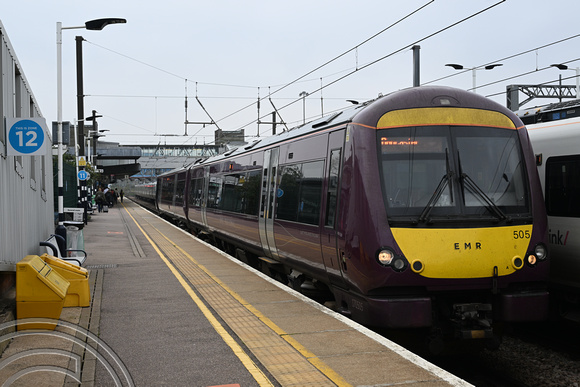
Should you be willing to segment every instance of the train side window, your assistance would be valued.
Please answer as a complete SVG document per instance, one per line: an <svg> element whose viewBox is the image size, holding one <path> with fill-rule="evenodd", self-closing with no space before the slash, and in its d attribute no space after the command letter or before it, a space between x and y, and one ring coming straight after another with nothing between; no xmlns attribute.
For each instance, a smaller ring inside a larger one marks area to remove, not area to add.
<svg viewBox="0 0 580 387"><path fill-rule="evenodd" d="M222 178L218 176L211 175L208 188L207 207L210 208L221 208L220 205L222 193Z"/></svg>
<svg viewBox="0 0 580 387"><path fill-rule="evenodd" d="M180 173L177 178L176 188L175 195L175 206L182 206L184 201L184 195L186 180L186 174L184 173Z"/></svg>
<svg viewBox="0 0 580 387"><path fill-rule="evenodd" d="M278 193L278 200L276 217L283 220L296 221L297 219L297 210L298 206L301 176L301 164L294 165L289 165L282 167L280 183Z"/></svg>
<svg viewBox="0 0 580 387"><path fill-rule="evenodd" d="M551 157L546 161L546 179L545 197L547 213L551 216L572 217L580 217L580 203L577 198L580 197L580 155L571 156Z"/></svg>
<svg viewBox="0 0 580 387"><path fill-rule="evenodd" d="M260 202L260 198L261 170L255 170L247 173L245 181L243 187L243 197L244 203L242 207L242 213L253 215L258 215L259 206Z"/></svg>
<svg viewBox="0 0 580 387"><path fill-rule="evenodd" d="M243 187L245 180L245 174L241 174L232 174L224 176L222 190L222 197L221 204L220 208L227 211L242 212L243 200Z"/></svg>
<svg viewBox="0 0 580 387"><path fill-rule="evenodd" d="M200 207L201 205L203 186L203 178L192 178L190 183L189 202L190 207Z"/></svg>
<svg viewBox="0 0 580 387"><path fill-rule="evenodd" d="M163 178L162 180L161 189L161 201L162 203L171 204L173 203L173 198L175 183L175 175L171 175L173 176L168 176Z"/></svg>
<svg viewBox="0 0 580 387"><path fill-rule="evenodd" d="M212 182L210 182L210 191L216 193L209 196L212 198L212 206L227 211L252 215L258 215L260 192L261 174L260 170L230 174L220 177L212 177ZM218 183L222 186L217 187Z"/></svg>
<svg viewBox="0 0 580 387"><path fill-rule="evenodd" d="M324 161L315 161L306 163L287 165L282 168L280 184L278 192L278 202L276 216L279 219L294 221L307 224L317 225L320 217L322 189L322 180L324 165Z"/></svg>
<svg viewBox="0 0 580 387"><path fill-rule="evenodd" d="M327 195L326 211L325 226L334 228L336 214L338 193L339 177L341 154L341 149L335 149L331 151L329 167L329 177Z"/></svg>

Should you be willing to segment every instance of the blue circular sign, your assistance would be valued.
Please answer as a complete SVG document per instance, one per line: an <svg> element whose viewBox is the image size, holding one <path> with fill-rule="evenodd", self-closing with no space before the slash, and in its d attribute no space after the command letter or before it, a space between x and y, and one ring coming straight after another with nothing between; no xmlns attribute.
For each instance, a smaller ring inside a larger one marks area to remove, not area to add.
<svg viewBox="0 0 580 387"><path fill-rule="evenodd" d="M38 151L43 146L44 140L44 132L42 126L36 122L28 119L23 119L13 124L9 131L9 143L16 152L26 154L30 154Z"/></svg>
<svg viewBox="0 0 580 387"><path fill-rule="evenodd" d="M79 180L83 181L88 179L90 175L89 173L84 170L80 170L77 175Z"/></svg>

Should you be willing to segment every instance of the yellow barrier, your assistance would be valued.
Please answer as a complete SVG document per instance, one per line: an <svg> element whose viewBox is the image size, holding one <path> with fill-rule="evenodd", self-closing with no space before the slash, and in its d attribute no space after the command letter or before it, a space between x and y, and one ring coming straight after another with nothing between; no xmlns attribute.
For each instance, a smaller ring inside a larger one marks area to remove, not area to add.
<svg viewBox="0 0 580 387"><path fill-rule="evenodd" d="M17 319L38 318L55 319L59 319L70 282L64 278L38 256L34 255L29 255L16 264L16 305ZM57 324L45 323L40 323L36 324L27 324L24 326L18 325L18 330L29 329L49 329L54 330Z"/></svg>
<svg viewBox="0 0 580 387"><path fill-rule="evenodd" d="M68 289L64 302L64 307L86 307L90 306L90 296L89 275L88 270L58 258L45 253L39 257L49 265L64 278L70 282L70 286Z"/></svg>

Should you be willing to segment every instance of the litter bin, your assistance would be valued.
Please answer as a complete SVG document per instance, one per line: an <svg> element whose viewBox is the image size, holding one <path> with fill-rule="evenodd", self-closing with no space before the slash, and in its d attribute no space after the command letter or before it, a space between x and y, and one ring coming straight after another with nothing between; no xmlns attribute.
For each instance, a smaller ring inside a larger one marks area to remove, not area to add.
<svg viewBox="0 0 580 387"><path fill-rule="evenodd" d="M29 255L16 264L16 311L18 320L29 318L59 319L70 283L57 272L53 269L38 256L34 255ZM18 325L17 330L30 329L43 329L54 330L56 323L36 323L34 324Z"/></svg>
<svg viewBox="0 0 580 387"><path fill-rule="evenodd" d="M67 250L84 250L84 239L83 232L84 222L66 221L65 220L64 225L67 231Z"/></svg>
<svg viewBox="0 0 580 387"><path fill-rule="evenodd" d="M86 307L90 306L90 297L89 274L88 270L58 258L45 253L39 257L64 278L69 281L70 285L67 291L63 307Z"/></svg>

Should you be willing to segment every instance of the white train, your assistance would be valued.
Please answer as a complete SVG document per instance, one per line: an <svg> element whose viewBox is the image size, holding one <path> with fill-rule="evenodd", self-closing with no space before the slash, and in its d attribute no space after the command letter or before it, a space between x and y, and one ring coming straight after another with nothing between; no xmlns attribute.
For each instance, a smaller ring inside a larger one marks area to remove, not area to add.
<svg viewBox="0 0 580 387"><path fill-rule="evenodd" d="M545 199L548 217L551 264L551 273L550 278L552 286L551 293L560 296L555 304L563 317L580 322L580 116L580 100L551 105L520 117L525 122L536 122L527 125L529 135L532 142Z"/></svg>

